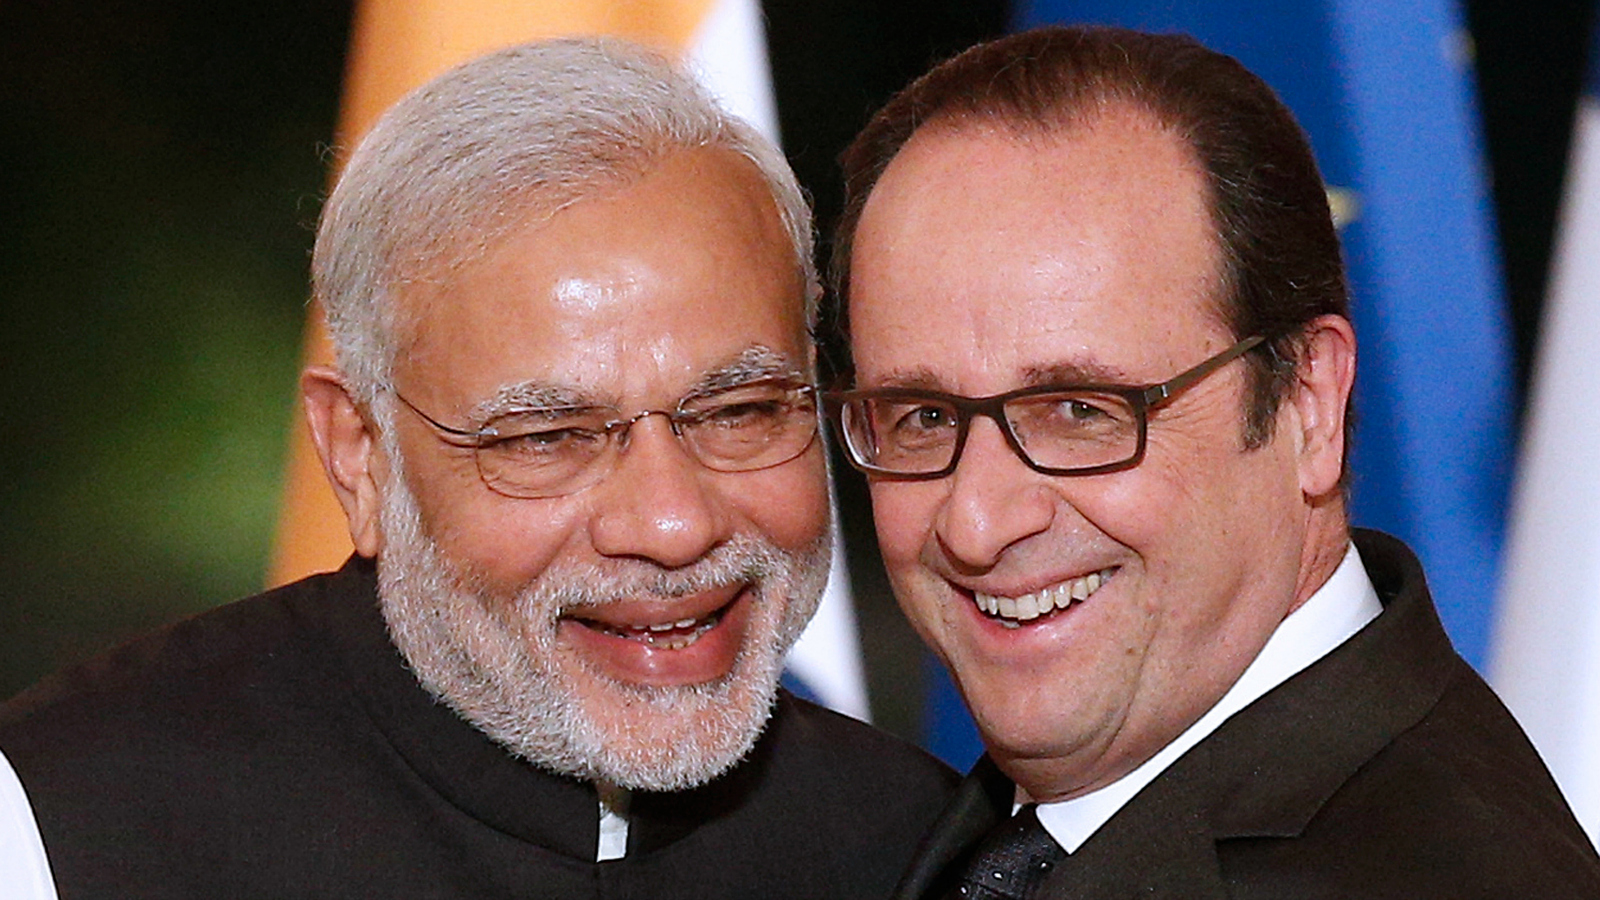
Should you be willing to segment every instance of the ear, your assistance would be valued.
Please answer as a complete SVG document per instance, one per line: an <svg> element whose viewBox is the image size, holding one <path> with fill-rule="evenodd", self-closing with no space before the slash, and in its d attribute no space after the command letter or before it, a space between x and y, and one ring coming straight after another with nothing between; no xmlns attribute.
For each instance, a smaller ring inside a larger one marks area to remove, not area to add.
<svg viewBox="0 0 1600 900"><path fill-rule="evenodd" d="M301 378L302 400L314 445L333 490L346 515L351 538L357 553L366 557L376 556L383 542L379 522L380 499L379 484L386 469L375 431L350 394L338 369L324 366L307 367Z"/></svg>
<svg viewBox="0 0 1600 900"><path fill-rule="evenodd" d="M1300 487L1308 498L1322 497L1339 489L1344 470L1345 452L1345 425L1348 401L1352 390L1356 364L1356 345L1353 330L1348 320L1337 315L1324 315L1309 323L1303 340L1295 384L1290 398L1295 417Z"/></svg>

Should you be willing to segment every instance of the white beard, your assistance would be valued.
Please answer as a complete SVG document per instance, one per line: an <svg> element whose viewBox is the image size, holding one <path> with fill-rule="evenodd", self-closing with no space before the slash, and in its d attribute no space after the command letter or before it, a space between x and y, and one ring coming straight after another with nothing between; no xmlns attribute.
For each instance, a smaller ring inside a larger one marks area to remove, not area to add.
<svg viewBox="0 0 1600 900"><path fill-rule="evenodd" d="M641 560L603 560L597 565L554 564L512 595L498 595L483 588L483 579L445 557L424 527L416 501L398 467L382 512L384 547L378 567L380 601L391 637L425 688L509 752L547 770L589 781L605 781L630 790L674 791L700 785L727 771L749 752L770 716L785 655L815 611L826 581L830 556L826 535L800 552L785 551L756 536L739 536L686 567L668 570ZM556 639L561 612L641 596L675 596L748 581L753 586L747 638L727 676L705 684L661 687L618 682Z"/></svg>

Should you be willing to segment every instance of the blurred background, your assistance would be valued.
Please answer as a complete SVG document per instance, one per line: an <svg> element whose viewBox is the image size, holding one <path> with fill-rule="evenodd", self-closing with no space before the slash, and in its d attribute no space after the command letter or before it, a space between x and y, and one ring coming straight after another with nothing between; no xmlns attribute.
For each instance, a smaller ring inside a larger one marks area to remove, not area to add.
<svg viewBox="0 0 1600 900"><path fill-rule="evenodd" d="M256 591L263 585L276 523L306 311L308 254L332 159L331 150L353 4L320 0L219 4L194 0L36 0L0 4L0 335L5 376L0 423L0 698L65 664L164 621ZM1596 0L1547 0L1536 7L1507 0L1469 0L1463 6L1478 132L1486 152L1494 219L1496 297L1512 325L1512 390L1521 397L1533 357L1577 97L1590 47ZM1009 27L1018 11L997 0L766 0L766 38L785 149L816 203L824 235L840 207L835 156L874 108L932 62ZM860 482L848 475L840 485L875 719L903 735L921 737L926 710L906 686L924 677L924 667L875 570Z"/></svg>

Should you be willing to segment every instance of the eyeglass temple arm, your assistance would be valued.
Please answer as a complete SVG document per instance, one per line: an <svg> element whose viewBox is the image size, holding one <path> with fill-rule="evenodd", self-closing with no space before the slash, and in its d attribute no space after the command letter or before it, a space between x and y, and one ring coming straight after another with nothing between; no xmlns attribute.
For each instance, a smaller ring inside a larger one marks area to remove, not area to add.
<svg viewBox="0 0 1600 900"><path fill-rule="evenodd" d="M1166 382L1151 387L1142 394L1147 409L1157 407L1218 369L1243 355L1266 340L1264 336L1257 335L1242 340L1220 354L1173 378Z"/></svg>
<svg viewBox="0 0 1600 900"><path fill-rule="evenodd" d="M391 390L394 396L403 404L430 426L442 433L456 437L472 439L481 439L485 437L493 437L495 433L493 429L484 429L476 431L470 431L452 427L438 421L419 408L397 391Z"/></svg>

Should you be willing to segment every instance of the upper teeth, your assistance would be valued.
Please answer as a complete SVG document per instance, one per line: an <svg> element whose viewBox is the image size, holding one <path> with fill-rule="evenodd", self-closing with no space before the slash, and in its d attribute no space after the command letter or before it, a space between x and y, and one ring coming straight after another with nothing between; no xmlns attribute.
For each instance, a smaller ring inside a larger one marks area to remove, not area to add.
<svg viewBox="0 0 1600 900"><path fill-rule="evenodd" d="M1065 609L1072 603L1086 599L1111 577L1114 569L1108 568L1080 577L1071 579L1019 597L1010 597L974 592L974 602L980 610L988 614L1018 621L1029 621L1057 609Z"/></svg>
<svg viewBox="0 0 1600 900"><path fill-rule="evenodd" d="M719 610L703 618L686 618L672 622L635 625L614 625L595 623L595 627L617 636L640 641L659 649L682 649L691 645L720 622L723 611Z"/></svg>
<svg viewBox="0 0 1600 900"><path fill-rule="evenodd" d="M686 618L675 622L667 622L649 625L648 630L654 632L662 632L670 630L688 628L696 624L697 619L691 618ZM647 626L634 626L632 627L636 630Z"/></svg>

